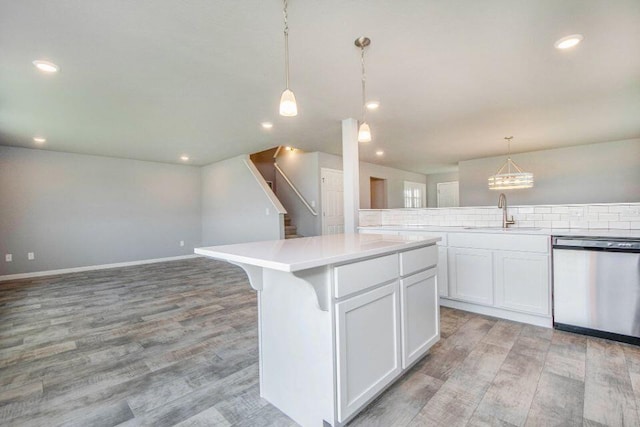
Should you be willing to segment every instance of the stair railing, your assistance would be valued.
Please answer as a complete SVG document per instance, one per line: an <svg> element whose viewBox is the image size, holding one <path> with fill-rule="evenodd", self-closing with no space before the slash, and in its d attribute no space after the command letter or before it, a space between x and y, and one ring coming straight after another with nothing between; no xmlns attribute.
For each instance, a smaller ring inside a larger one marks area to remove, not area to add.
<svg viewBox="0 0 640 427"><path fill-rule="evenodd" d="M310 205L294 185L284 172L278 165L277 163L274 163L275 170L279 173L294 192L297 196L310 212L313 216L318 216L318 214Z"/></svg>

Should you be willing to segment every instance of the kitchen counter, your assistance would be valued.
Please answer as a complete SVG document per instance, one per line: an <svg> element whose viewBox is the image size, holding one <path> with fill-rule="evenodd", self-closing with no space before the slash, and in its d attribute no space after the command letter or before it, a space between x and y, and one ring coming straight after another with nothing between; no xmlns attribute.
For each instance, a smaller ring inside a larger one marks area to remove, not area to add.
<svg viewBox="0 0 640 427"><path fill-rule="evenodd" d="M408 231L415 231L426 232L430 231L439 232L458 232L481 233L527 234L555 236L577 236L600 237L629 238L640 238L640 230L594 229L529 228L523 228L511 227L506 230L502 228L498 227L493 228L489 227L482 227L444 226L413 225L386 225L382 226L364 226L358 228L364 230Z"/></svg>
<svg viewBox="0 0 640 427"><path fill-rule="evenodd" d="M195 249L195 253L230 262L244 269L252 286L258 293L260 395L302 426L343 426L423 357L440 338L438 294L436 279L440 236L402 236L371 234L346 234L208 247Z"/></svg>
<svg viewBox="0 0 640 427"><path fill-rule="evenodd" d="M327 265L347 262L366 257L370 257L394 251L405 250L436 243L441 238L428 236L416 240L400 236L384 235L340 234L292 239L256 242L210 247L196 248L194 253L231 262L289 272L293 272Z"/></svg>

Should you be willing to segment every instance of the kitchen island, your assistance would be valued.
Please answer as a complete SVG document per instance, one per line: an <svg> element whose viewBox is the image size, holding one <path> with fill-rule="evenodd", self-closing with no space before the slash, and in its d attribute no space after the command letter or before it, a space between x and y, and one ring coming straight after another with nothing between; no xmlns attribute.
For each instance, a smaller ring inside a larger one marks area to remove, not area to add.
<svg viewBox="0 0 640 427"><path fill-rule="evenodd" d="M197 248L195 253L235 264L246 270L251 285L258 293L260 389L261 396L303 426L343 426L372 400L422 357L440 338L439 315L436 279L437 249L435 245L441 238L433 236L408 237L371 234L346 234Z"/></svg>

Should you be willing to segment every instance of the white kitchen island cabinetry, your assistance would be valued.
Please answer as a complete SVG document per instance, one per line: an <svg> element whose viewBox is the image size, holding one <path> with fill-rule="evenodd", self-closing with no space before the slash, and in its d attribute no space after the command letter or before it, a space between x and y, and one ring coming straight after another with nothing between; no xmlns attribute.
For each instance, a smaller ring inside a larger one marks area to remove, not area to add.
<svg viewBox="0 0 640 427"><path fill-rule="evenodd" d="M438 253L435 245L439 238L434 236L412 237L350 234L241 244L196 249L196 253L236 264L247 272L252 287L258 291L258 301L260 389L261 396L303 426L342 426L424 355L440 338L438 297L435 280Z"/></svg>

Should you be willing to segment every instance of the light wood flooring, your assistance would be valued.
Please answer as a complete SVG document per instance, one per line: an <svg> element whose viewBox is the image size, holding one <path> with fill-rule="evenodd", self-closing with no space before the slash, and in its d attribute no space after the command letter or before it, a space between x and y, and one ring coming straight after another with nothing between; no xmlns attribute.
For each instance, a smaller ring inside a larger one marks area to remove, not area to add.
<svg viewBox="0 0 640 427"><path fill-rule="evenodd" d="M207 258L180 261L0 283L0 426L288 426L296 424L258 396L257 316L256 297L241 269ZM442 339L414 368L353 420L352 426L505 426L640 425L640 348L476 315L451 309L441 309Z"/></svg>

